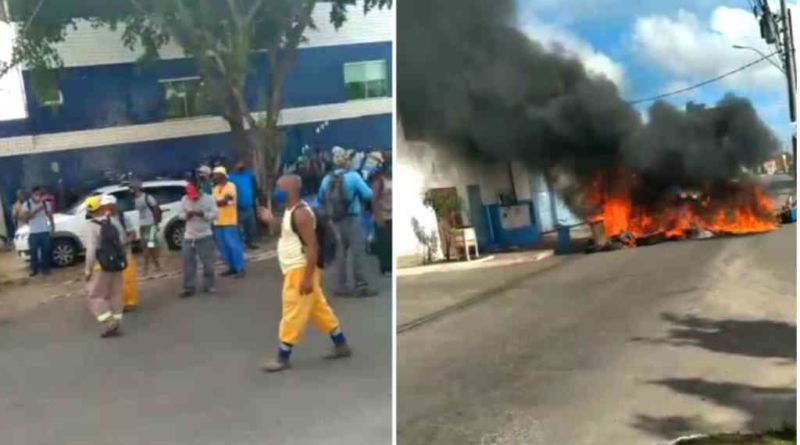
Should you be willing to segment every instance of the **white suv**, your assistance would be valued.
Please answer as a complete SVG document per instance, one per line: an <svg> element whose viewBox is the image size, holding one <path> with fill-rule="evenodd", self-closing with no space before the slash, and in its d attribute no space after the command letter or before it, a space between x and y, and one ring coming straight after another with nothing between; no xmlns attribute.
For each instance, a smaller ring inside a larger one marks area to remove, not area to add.
<svg viewBox="0 0 800 445"><path fill-rule="evenodd" d="M85 240L86 209L83 203L85 199L81 199L74 207L62 213L54 214L55 229L52 241L53 265L57 267L66 267L76 263L84 252ZM178 250L183 246L184 222L179 217L181 200L185 192L186 181L180 180L143 181L143 187L146 193L151 195L157 200L162 211L162 219L159 236L171 250ZM96 189L91 194L108 194L116 196L118 210L125 212L126 217L138 227L139 223L138 213L133 208L133 198L127 185L120 184ZM29 249L28 245L29 229L27 225L18 228L14 238L15 248L21 258L29 260Z"/></svg>

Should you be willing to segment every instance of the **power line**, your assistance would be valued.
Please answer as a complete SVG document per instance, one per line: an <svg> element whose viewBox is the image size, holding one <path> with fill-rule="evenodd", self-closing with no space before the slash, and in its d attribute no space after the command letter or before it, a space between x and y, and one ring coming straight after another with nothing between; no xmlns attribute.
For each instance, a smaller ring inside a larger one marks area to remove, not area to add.
<svg viewBox="0 0 800 445"><path fill-rule="evenodd" d="M649 102L687 92L709 84L720 80L745 70L753 66L778 53L777 51L770 54L768 54L752 62L708 80L677 90L650 97L629 101L627 102L632 105L633 105L645 102Z"/></svg>

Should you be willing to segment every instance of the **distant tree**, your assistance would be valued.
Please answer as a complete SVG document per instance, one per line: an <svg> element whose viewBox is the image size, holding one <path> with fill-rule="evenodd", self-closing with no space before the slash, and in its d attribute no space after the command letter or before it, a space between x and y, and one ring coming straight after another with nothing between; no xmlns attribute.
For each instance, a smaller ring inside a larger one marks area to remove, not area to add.
<svg viewBox="0 0 800 445"><path fill-rule="evenodd" d="M0 63L0 78L16 65L23 64L31 71L31 85L35 96L47 97L55 92L57 71L63 67L63 62L55 47L81 19L89 20L96 27L122 28L122 41L130 50L142 49L141 63L152 62L160 57L159 51L172 40L182 47L185 55L196 60L199 75L203 78L206 92L230 127L236 156L252 156L258 179L263 191L267 192L276 170L277 155L282 145L282 134L278 125L283 84L294 63L297 49L305 40L305 31L317 28L311 13L320 0L9 0L10 17L21 25L10 62ZM265 118L257 121L246 103L244 90L247 77L260 50L265 50L268 63L267 90L264 98ZM348 8L357 4L357 0L331 0L330 22L338 29L347 20ZM364 14L376 8L391 8L394 0L362 0Z"/></svg>

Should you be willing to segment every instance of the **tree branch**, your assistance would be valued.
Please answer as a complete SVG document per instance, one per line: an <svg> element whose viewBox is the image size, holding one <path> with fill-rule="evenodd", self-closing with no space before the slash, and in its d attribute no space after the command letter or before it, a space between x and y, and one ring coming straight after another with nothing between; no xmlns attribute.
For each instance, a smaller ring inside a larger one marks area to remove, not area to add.
<svg viewBox="0 0 800 445"><path fill-rule="evenodd" d="M257 0L251 7L246 17L248 24L252 21L254 17L263 4L265 0Z"/></svg>
<svg viewBox="0 0 800 445"><path fill-rule="evenodd" d="M45 0L39 0L39 2L36 6L28 20L25 24L22 30L21 34L25 34L33 22L33 21L38 14Z"/></svg>
<svg viewBox="0 0 800 445"><path fill-rule="evenodd" d="M143 15L147 15L148 11L144 8L138 0L129 0L129 3Z"/></svg>
<svg viewBox="0 0 800 445"><path fill-rule="evenodd" d="M226 0L232 17L235 24L238 29L242 27L243 20L237 5L236 4L236 0Z"/></svg>

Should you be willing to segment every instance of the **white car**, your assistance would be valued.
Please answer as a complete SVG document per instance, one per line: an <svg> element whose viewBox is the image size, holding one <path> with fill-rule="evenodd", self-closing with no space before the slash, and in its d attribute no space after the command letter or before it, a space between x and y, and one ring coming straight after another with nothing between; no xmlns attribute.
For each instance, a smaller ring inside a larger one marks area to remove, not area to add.
<svg viewBox="0 0 800 445"><path fill-rule="evenodd" d="M84 252L85 241L86 209L83 203L85 198L66 212L54 214L55 231L52 240L53 265L57 267L65 267L75 264ZM162 211L162 221L159 227L159 236L171 250L179 250L183 245L184 221L179 218L181 200L185 192L186 181L180 180L143 181L143 189L157 200ZM133 198L129 191L128 186L120 184L96 189L91 194L110 194L116 196L118 210L125 212L125 216L138 227L138 212L133 209ZM15 248L21 258L30 259L28 242L29 232L28 226L24 225L17 230L14 239Z"/></svg>

